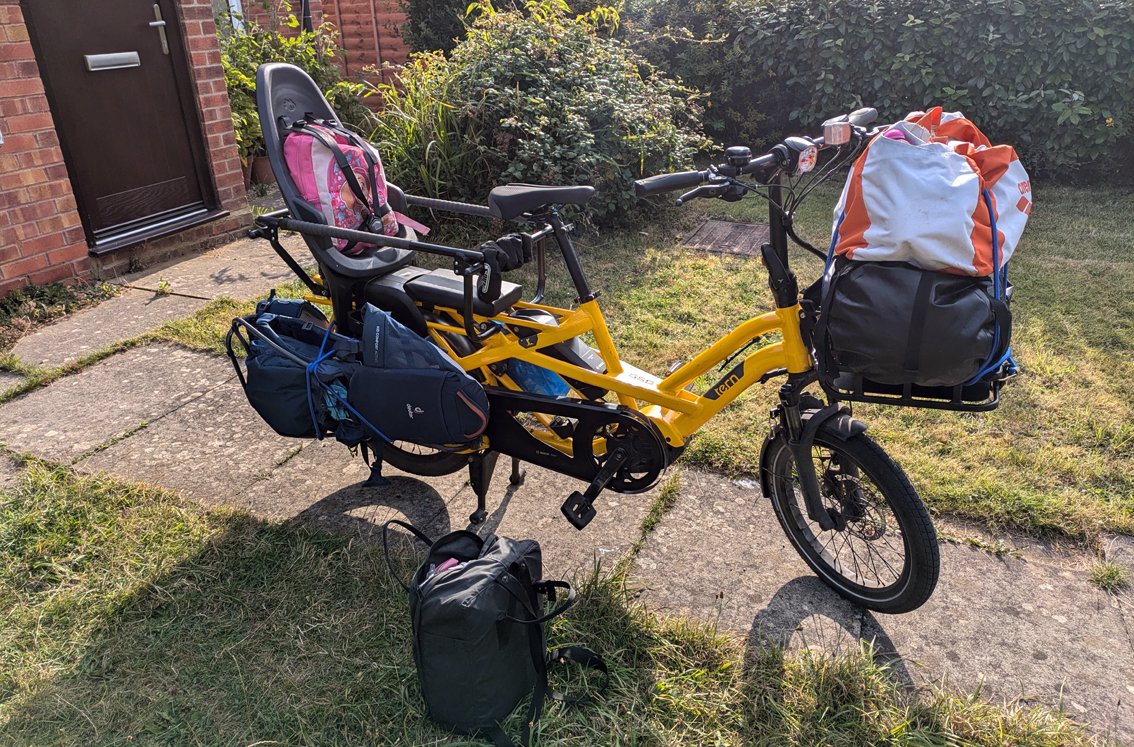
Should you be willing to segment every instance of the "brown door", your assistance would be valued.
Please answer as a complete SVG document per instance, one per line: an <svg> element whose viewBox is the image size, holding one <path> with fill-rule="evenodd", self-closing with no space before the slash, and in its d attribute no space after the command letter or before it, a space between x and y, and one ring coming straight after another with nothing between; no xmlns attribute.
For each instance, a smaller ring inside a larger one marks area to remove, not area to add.
<svg viewBox="0 0 1134 747"><path fill-rule="evenodd" d="M207 182L203 147L194 98L188 94L189 78L178 18L171 0L26 0L23 5L81 215L92 244L101 243L148 226L165 223L204 209L212 201Z"/></svg>

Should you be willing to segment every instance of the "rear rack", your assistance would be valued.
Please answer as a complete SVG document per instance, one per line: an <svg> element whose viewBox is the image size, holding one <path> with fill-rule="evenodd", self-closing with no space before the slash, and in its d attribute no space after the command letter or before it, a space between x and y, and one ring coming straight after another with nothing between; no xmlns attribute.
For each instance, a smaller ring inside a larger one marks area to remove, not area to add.
<svg viewBox="0 0 1134 747"><path fill-rule="evenodd" d="M255 217L256 228L247 233L250 238L260 238L268 240L276 253L311 291L317 295L328 295L328 289L315 281L279 242L278 235L279 230L294 231L302 234L391 248L417 251L452 258L454 272L463 278L463 304L462 313L466 335L479 342L500 331L501 327L495 324L477 325L474 316L474 295L477 291L475 277L485 272L487 266L484 253L479 251L355 230L295 219L285 208ZM531 251L537 262L537 289L529 303L537 304L543 300L546 287L546 256L542 239L554 233L551 225L544 225L539 231L519 234L527 249ZM492 217L489 208L463 203L405 195L408 204L481 217Z"/></svg>

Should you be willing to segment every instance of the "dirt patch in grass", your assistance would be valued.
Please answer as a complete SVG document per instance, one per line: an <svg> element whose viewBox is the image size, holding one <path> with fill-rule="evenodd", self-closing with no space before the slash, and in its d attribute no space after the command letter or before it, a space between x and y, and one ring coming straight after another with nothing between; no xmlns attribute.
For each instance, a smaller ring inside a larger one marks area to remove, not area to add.
<svg viewBox="0 0 1134 747"><path fill-rule="evenodd" d="M0 493L0 742L14 744L440 744L453 739L427 723L415 683L406 602L373 543L296 524L266 524L238 514L206 511L161 492L33 463L19 482ZM945 693L910 698L866 650L836 658L759 648L744 652L739 642L696 624L657 618L632 601L620 576L585 578L578 606L552 627L551 643L583 641L604 653L612 669L612 688L595 703L578 709L551 705L543 723L543 744L574 745L867 744L1092 745L1079 726L1048 710L998 706ZM414 560L403 555L398 562L408 569ZM505 726L516 729L521 711Z"/></svg>

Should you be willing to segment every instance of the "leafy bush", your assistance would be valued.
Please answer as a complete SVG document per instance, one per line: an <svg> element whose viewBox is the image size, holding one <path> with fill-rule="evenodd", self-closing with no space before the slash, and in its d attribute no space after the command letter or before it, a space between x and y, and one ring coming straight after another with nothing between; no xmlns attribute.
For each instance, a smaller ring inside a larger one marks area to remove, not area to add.
<svg viewBox="0 0 1134 747"><path fill-rule="evenodd" d="M236 137L241 159L246 163L252 156L264 154L264 143L258 117L255 94L255 76L259 65L270 62L284 62L296 65L306 71L325 94L343 122L367 132L374 126L374 115L361 101L368 89L363 83L343 80L338 65L337 32L332 24L325 23L311 32L301 32L299 19L288 10L281 20L283 28L267 28L247 19L243 21L243 28L237 28L225 17L217 18L220 32L220 47Z"/></svg>
<svg viewBox="0 0 1134 747"><path fill-rule="evenodd" d="M963 110L994 140L1013 143L1035 173L1061 174L1092 163L1103 170L1134 131L1134 5L1127 0L977 0L962 7L949 0L735 0L715 6L703 2L694 40L715 34L729 36L714 65L707 65L691 41L658 44L659 19L686 19L688 5L677 0L631 0L630 23L647 27L639 48L658 66L672 64L686 81L703 87L712 93L712 134L725 139L755 139L816 126L823 118L864 104L878 107L883 119L894 120L909 111L936 104Z"/></svg>
<svg viewBox="0 0 1134 747"><path fill-rule="evenodd" d="M447 57L439 53L414 55L396 83L379 87L385 104L373 137L383 152L389 179L412 192L480 202L494 185L509 182L594 185L598 193L586 211L597 224L622 222L637 205L630 186L634 178L683 166L706 142L700 132L696 94L664 77L623 43L602 34L597 27L616 18L607 8L574 18L561 0L534 0L522 11L497 12L489 3L477 4L478 15L463 41Z"/></svg>
<svg viewBox="0 0 1134 747"><path fill-rule="evenodd" d="M465 34L465 24L464 20L468 4L467 0L404 0L403 5L406 15L406 21L401 28L401 33L408 46L415 52L438 51L450 51Z"/></svg>

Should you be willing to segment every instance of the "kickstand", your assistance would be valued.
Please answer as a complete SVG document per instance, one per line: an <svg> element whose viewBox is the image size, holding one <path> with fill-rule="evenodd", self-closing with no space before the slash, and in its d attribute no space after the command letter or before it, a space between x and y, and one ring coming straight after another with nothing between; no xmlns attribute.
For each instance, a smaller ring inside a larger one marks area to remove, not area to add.
<svg viewBox="0 0 1134 747"><path fill-rule="evenodd" d="M381 444L373 448L373 462L370 457L371 449L365 441L360 444L364 460L371 470L369 478L363 484L364 487L383 487L389 485L390 481L382 475L382 471L383 461Z"/></svg>
<svg viewBox="0 0 1134 747"><path fill-rule="evenodd" d="M470 524L482 524L487 519L486 502L486 497L497 461L500 453L493 451L479 452L470 459L469 467L470 483L477 498L477 509L469 516Z"/></svg>
<svg viewBox="0 0 1134 747"><path fill-rule="evenodd" d="M524 484L526 476L526 470L522 469L522 463L517 457L512 457L511 462L511 474L509 480L510 484L514 486L519 486Z"/></svg>

